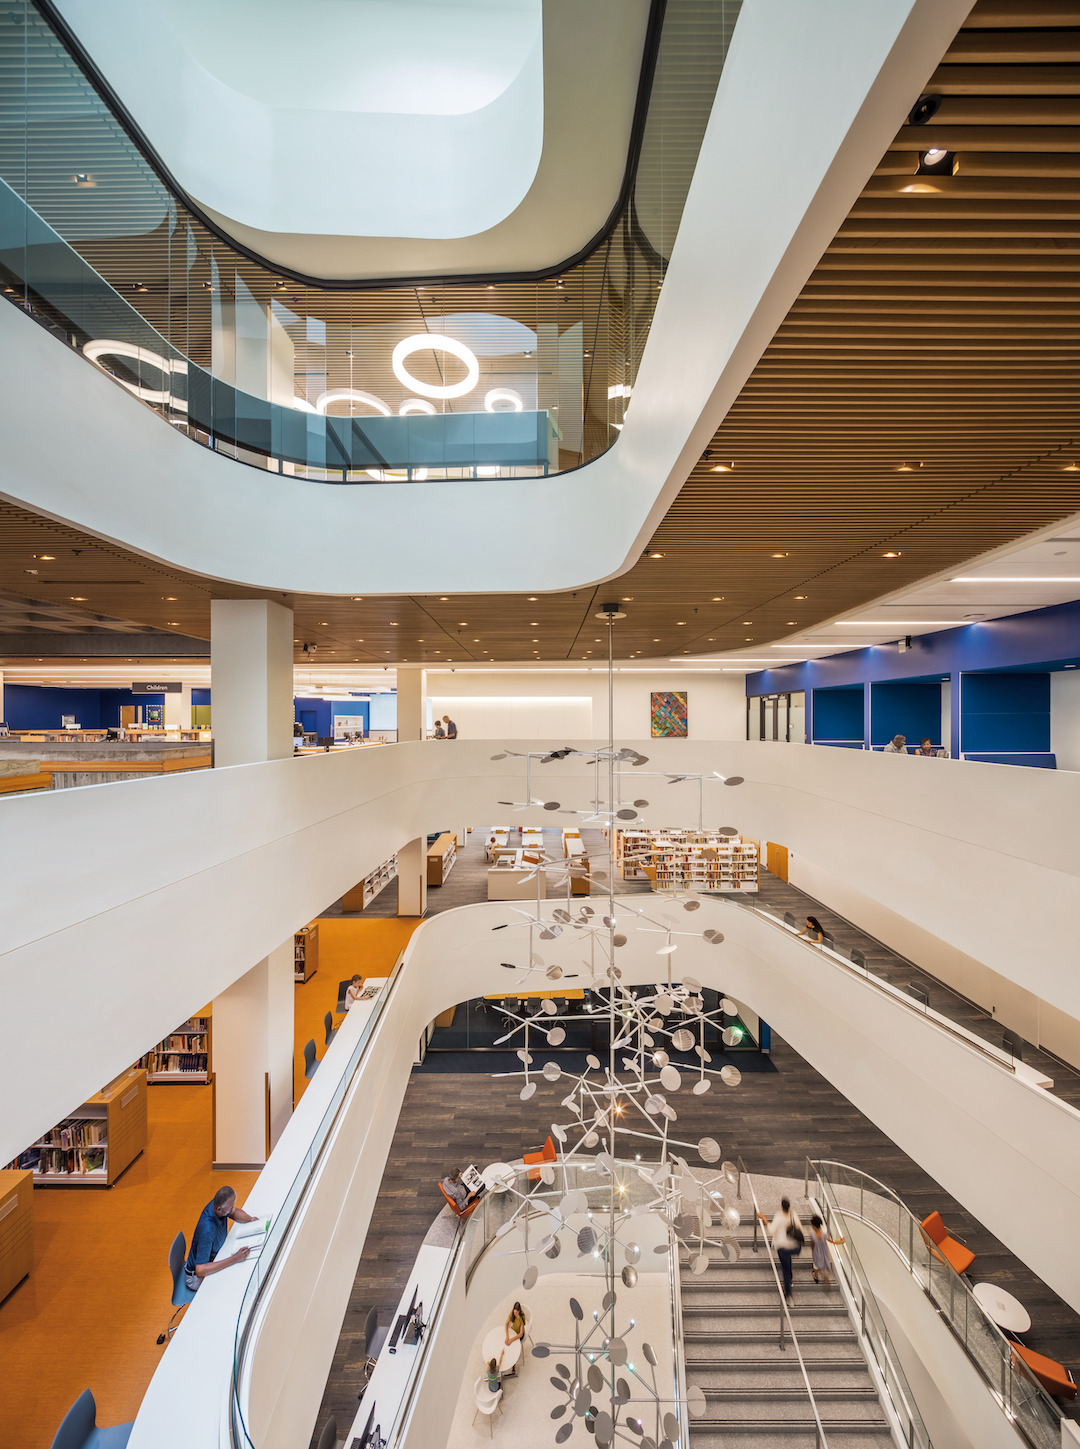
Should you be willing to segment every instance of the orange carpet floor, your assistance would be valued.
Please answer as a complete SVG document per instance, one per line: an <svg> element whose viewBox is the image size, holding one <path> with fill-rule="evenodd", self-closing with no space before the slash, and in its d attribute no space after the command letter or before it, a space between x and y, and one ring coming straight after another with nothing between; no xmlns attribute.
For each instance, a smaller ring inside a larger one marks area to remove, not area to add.
<svg viewBox="0 0 1080 1449"><path fill-rule="evenodd" d="M90 1387L97 1401L99 1426L131 1421L165 1348L155 1345L172 1312L167 1252L177 1230L189 1241L200 1211L226 1179L211 1169L211 1088L203 1085L154 1084L148 1090L148 1147L111 1189L36 1188L33 1197L33 1272L0 1306L0 1444L5 1449L48 1449L63 1415L83 1389ZM419 920L330 918L319 921L320 951L317 973L296 991L296 1100L307 1086L303 1073L303 1044L314 1036L320 1056L324 1055L324 1013L335 1008L338 981L354 974L387 975ZM242 1205L258 1174L229 1173Z"/></svg>

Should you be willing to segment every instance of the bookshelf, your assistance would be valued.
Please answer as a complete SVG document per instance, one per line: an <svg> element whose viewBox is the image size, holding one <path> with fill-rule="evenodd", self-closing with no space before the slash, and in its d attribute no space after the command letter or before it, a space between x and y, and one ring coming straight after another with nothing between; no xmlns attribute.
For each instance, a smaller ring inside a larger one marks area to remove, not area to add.
<svg viewBox="0 0 1080 1449"><path fill-rule="evenodd" d="M759 887L758 843L736 836L726 836L713 831L620 829L615 832L615 863L625 880L651 879L657 891L733 892L756 893Z"/></svg>
<svg viewBox="0 0 1080 1449"><path fill-rule="evenodd" d="M147 1141L147 1072L133 1067L86 1101L78 1109L47 1132L9 1166L13 1169L29 1169L34 1186L110 1187L145 1148Z"/></svg>
<svg viewBox="0 0 1080 1449"><path fill-rule="evenodd" d="M427 883L429 887L443 885L456 861L456 837L451 831L440 835L429 847L427 853Z"/></svg>
<svg viewBox="0 0 1080 1449"><path fill-rule="evenodd" d="M212 1020L209 1006L202 1013L189 1019L156 1046L138 1065L146 1067L148 1084L169 1083L208 1083L210 1078Z"/></svg>
<svg viewBox="0 0 1080 1449"><path fill-rule="evenodd" d="M318 964L318 923L311 923L294 934L294 983L299 984L306 983L316 972Z"/></svg>
<svg viewBox="0 0 1080 1449"><path fill-rule="evenodd" d="M397 878L397 855L395 854L373 871L343 896L342 905L344 911L361 911L367 908L389 883Z"/></svg>
<svg viewBox="0 0 1080 1449"><path fill-rule="evenodd" d="M0 1170L0 1303L30 1273L32 1264L32 1174L28 1170Z"/></svg>

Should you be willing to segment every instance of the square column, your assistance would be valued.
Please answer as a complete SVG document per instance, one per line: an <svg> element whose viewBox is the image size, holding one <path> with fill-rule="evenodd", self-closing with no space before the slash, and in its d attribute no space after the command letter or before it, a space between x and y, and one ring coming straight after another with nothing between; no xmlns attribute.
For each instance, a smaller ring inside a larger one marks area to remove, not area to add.
<svg viewBox="0 0 1080 1449"><path fill-rule="evenodd" d="M397 741L425 740L426 736L426 671L419 669L409 669L399 666L397 670Z"/></svg>
<svg viewBox="0 0 1080 1449"><path fill-rule="evenodd" d="M183 684L179 693L165 693L164 698L164 712L163 717L164 727L168 730L190 730L192 726L191 689L190 684Z"/></svg>
<svg viewBox="0 0 1080 1449"><path fill-rule="evenodd" d="M427 837L423 836L409 842L397 851L398 916L423 916L426 912L427 882Z"/></svg>
<svg viewBox="0 0 1080 1449"><path fill-rule="evenodd" d="M293 610L268 600L211 600L211 678L215 767L222 767L286 758L293 754Z"/></svg>
<svg viewBox="0 0 1080 1449"><path fill-rule="evenodd" d="M292 1112L294 1031L293 941L289 939L213 1000L214 1164L215 1169L246 1170L262 1168Z"/></svg>

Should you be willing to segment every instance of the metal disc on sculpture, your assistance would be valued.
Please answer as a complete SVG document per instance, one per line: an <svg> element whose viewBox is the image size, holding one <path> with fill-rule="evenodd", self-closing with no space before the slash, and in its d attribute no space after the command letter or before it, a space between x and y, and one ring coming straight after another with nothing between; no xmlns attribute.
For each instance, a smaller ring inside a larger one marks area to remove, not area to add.
<svg viewBox="0 0 1080 1449"><path fill-rule="evenodd" d="M522 1283L523 1289L528 1290L532 1289L536 1284L539 1274L539 1269L534 1265L530 1265L526 1270L523 1276Z"/></svg>
<svg viewBox="0 0 1080 1449"><path fill-rule="evenodd" d="M592 1393L588 1386L582 1386L575 1395L574 1402L574 1412L579 1417L583 1417L592 1406Z"/></svg>
<svg viewBox="0 0 1080 1449"><path fill-rule="evenodd" d="M687 1388L687 1406L692 1417L701 1417L706 1413L707 1407L705 1395L702 1389L697 1385L693 1385Z"/></svg>
<svg viewBox="0 0 1080 1449"><path fill-rule="evenodd" d="M686 1028L679 1028L672 1034L671 1041L673 1047L677 1050L684 1052L690 1051L695 1046L695 1040L692 1032Z"/></svg>
<svg viewBox="0 0 1080 1449"><path fill-rule="evenodd" d="M564 1417L568 1407L567 1403L560 1403L553 1408L550 1412L550 1417L555 1420Z"/></svg>
<svg viewBox="0 0 1080 1449"><path fill-rule="evenodd" d="M570 913L563 908L556 908L553 912L553 918L557 921L565 923L569 923L571 919Z"/></svg>
<svg viewBox="0 0 1080 1449"><path fill-rule="evenodd" d="M739 1170L736 1164L730 1161L724 1161L721 1166L721 1173L727 1181L733 1184L738 1183L739 1177Z"/></svg>
<svg viewBox="0 0 1080 1449"><path fill-rule="evenodd" d="M617 948L621 948L627 944L627 936L622 933L616 933L613 937L613 945ZM617 975L619 973L613 973Z"/></svg>
<svg viewBox="0 0 1080 1449"><path fill-rule="evenodd" d="M610 929L614 929L617 923L615 916L611 915L605 915L602 917L604 926Z"/></svg>
<svg viewBox="0 0 1080 1449"><path fill-rule="evenodd" d="M637 1269L633 1266L628 1264L623 1267L621 1274L621 1278L624 1285L628 1288L633 1288L637 1285L638 1277Z"/></svg>
<svg viewBox="0 0 1080 1449"><path fill-rule="evenodd" d="M588 1054L586 1058L587 1064L589 1067L595 1070L600 1068L601 1064L598 1058L592 1054Z"/></svg>
<svg viewBox="0 0 1080 1449"><path fill-rule="evenodd" d="M616 1163L614 1158L606 1151L598 1153L595 1160L600 1165L609 1173L613 1173L616 1169Z"/></svg>
<svg viewBox="0 0 1080 1449"><path fill-rule="evenodd" d="M647 1113L654 1116L661 1112L664 1105L663 1099L651 1095L644 1103L644 1108Z"/></svg>
<svg viewBox="0 0 1080 1449"><path fill-rule="evenodd" d="M734 1206L728 1205L723 1209L723 1220L725 1227L732 1231L740 1225L741 1219L739 1212Z"/></svg>
<svg viewBox="0 0 1080 1449"><path fill-rule="evenodd" d="M727 837L733 837L738 836L739 832L735 827L729 826L723 826L718 829L717 833Z"/></svg>
<svg viewBox="0 0 1080 1449"><path fill-rule="evenodd" d="M560 802L554 801L549 801L544 803L543 808L548 811L554 811L560 809Z"/></svg>
<svg viewBox="0 0 1080 1449"><path fill-rule="evenodd" d="M724 939L723 933L711 927L703 933L703 937L706 942L712 945L718 945L722 943Z"/></svg>
<svg viewBox="0 0 1080 1449"><path fill-rule="evenodd" d="M550 1346L546 1343L535 1344L531 1355L538 1358L545 1358L549 1356L551 1351Z"/></svg>
<svg viewBox="0 0 1080 1449"><path fill-rule="evenodd" d="M548 1062L544 1064L542 1071L544 1077L548 1082L553 1082L558 1080L562 1074L562 1070L558 1064L554 1062Z"/></svg>
<svg viewBox="0 0 1080 1449"><path fill-rule="evenodd" d="M554 1027L547 1034L547 1041L550 1046L555 1047L561 1044L565 1039L565 1030L561 1027Z"/></svg>
<svg viewBox="0 0 1080 1449"><path fill-rule="evenodd" d="M724 1239L721 1245L726 1258L730 1262L738 1261L741 1252L739 1243L733 1239Z"/></svg>
<svg viewBox="0 0 1080 1449"><path fill-rule="evenodd" d="M588 1148L595 1146L599 1140L598 1134L594 1131L589 1131L582 1140L582 1145Z"/></svg>
<svg viewBox="0 0 1080 1449"><path fill-rule="evenodd" d="M678 945L675 943L670 943L660 948L659 947L656 953L662 956L667 956L672 954L678 949Z"/></svg>
<svg viewBox="0 0 1080 1449"><path fill-rule="evenodd" d="M702 1253L693 1257L690 1264L692 1273L696 1276L700 1276L708 1270L711 1260L708 1254Z"/></svg>
<svg viewBox="0 0 1080 1449"><path fill-rule="evenodd" d="M580 1229L577 1235L577 1245L580 1256L586 1256L595 1249L597 1242L596 1230L589 1224Z"/></svg>
<svg viewBox="0 0 1080 1449"><path fill-rule="evenodd" d="M571 1376L568 1368L564 1364L556 1364L557 1372L563 1380L568 1382ZM555 1387L565 1388L566 1384L561 1384L553 1377L551 1381Z"/></svg>
<svg viewBox="0 0 1080 1449"><path fill-rule="evenodd" d="M637 818L637 811L631 808L625 808L616 811L616 817L623 820L632 820Z"/></svg>
<svg viewBox="0 0 1080 1449"><path fill-rule="evenodd" d="M743 1038L743 1033L740 1027L734 1026L724 1027L721 1035L724 1045L730 1047L738 1045Z"/></svg>
<svg viewBox="0 0 1080 1449"><path fill-rule="evenodd" d="M632 802L636 808L640 810L648 807L649 803L648 799L637 799Z"/></svg>
<svg viewBox="0 0 1080 1449"><path fill-rule="evenodd" d="M641 1436L644 1431L643 1424L639 1418L628 1417L625 1422L628 1428L635 1434Z"/></svg>
<svg viewBox="0 0 1080 1449"><path fill-rule="evenodd" d="M693 1087L693 1094L700 1096L711 1090L711 1080L708 1078L701 1078Z"/></svg>
<svg viewBox="0 0 1080 1449"><path fill-rule="evenodd" d="M662 1244L655 1245L653 1250L655 1255L663 1255L669 1252L671 1246L667 1243L660 1243Z"/></svg>
<svg viewBox="0 0 1080 1449"><path fill-rule="evenodd" d="M607 1355L610 1362L616 1366L621 1366L627 1362L628 1355L627 1346L624 1339L616 1337L609 1340L607 1347Z"/></svg>
<svg viewBox="0 0 1080 1449"><path fill-rule="evenodd" d="M552 1135L560 1142L564 1142L568 1139L566 1131L561 1125L553 1123L551 1126Z"/></svg>
<svg viewBox="0 0 1080 1449"><path fill-rule="evenodd" d="M598 1392L602 1390L604 1386L604 1378L602 1372L595 1363L591 1363L588 1368L587 1373L587 1381L593 1392Z"/></svg>
<svg viewBox="0 0 1080 1449"><path fill-rule="evenodd" d="M700 992L702 988L700 981L693 977L687 975L683 977L683 986L688 990L692 992Z"/></svg>
<svg viewBox="0 0 1080 1449"><path fill-rule="evenodd" d="M720 1005L721 1009L725 1014L735 1016L739 1014L739 1007L737 1003L726 996L722 998Z"/></svg>
<svg viewBox="0 0 1080 1449"><path fill-rule="evenodd" d="M556 1259L561 1253L561 1241L556 1237L552 1242L550 1246L544 1249L544 1255L550 1259Z"/></svg>
<svg viewBox="0 0 1080 1449"><path fill-rule="evenodd" d="M609 1290L605 1294L602 1301L602 1310L606 1312L609 1308L613 1307L617 1300L617 1296L614 1291Z"/></svg>
<svg viewBox="0 0 1080 1449"><path fill-rule="evenodd" d="M555 1443L558 1444L564 1443L570 1436L573 1430L573 1424L569 1422L562 1425L558 1430L555 1436Z"/></svg>
<svg viewBox="0 0 1080 1449"><path fill-rule="evenodd" d="M662 1049L654 1051L653 1058L654 1064L660 1067L667 1066L669 1059L668 1053ZM644 1045L651 1048L654 1044L654 1039L646 1032L643 1037Z"/></svg>
<svg viewBox="0 0 1080 1449"><path fill-rule="evenodd" d="M564 1219L576 1214L587 1210L587 1195L580 1189L571 1189L563 1197L559 1205L559 1212Z"/></svg>
<svg viewBox="0 0 1080 1449"><path fill-rule="evenodd" d="M496 1238L500 1238L520 1226L516 1220L512 1220L500 1225L497 1229L495 1234Z"/></svg>
<svg viewBox="0 0 1080 1449"><path fill-rule="evenodd" d="M678 1442L680 1431L679 1420L670 1412L665 1412L663 1416L663 1424L665 1435L673 1444Z"/></svg>
<svg viewBox="0 0 1080 1449"><path fill-rule="evenodd" d="M550 940L554 939L561 934L561 927L553 925L546 927L540 931L539 935L541 940Z"/></svg>
<svg viewBox="0 0 1080 1449"><path fill-rule="evenodd" d="M533 1059L530 1053L528 1053L523 1047L516 1050L516 1054L521 1061L527 1065L531 1063Z"/></svg>
<svg viewBox="0 0 1080 1449"><path fill-rule="evenodd" d="M562 968L556 965L552 965L546 968L545 974L548 979L553 980L557 980L561 978L563 974Z"/></svg>
<svg viewBox="0 0 1080 1449"><path fill-rule="evenodd" d="M728 1065L720 1068L720 1075L725 1084L733 1087L738 1085L741 1081L741 1072L733 1066Z"/></svg>
<svg viewBox="0 0 1080 1449"><path fill-rule="evenodd" d="M658 1185L666 1179L671 1170L671 1164L663 1161L649 1176L652 1183Z"/></svg>
<svg viewBox="0 0 1080 1449"><path fill-rule="evenodd" d="M569 1301L569 1305L572 1313L575 1318L580 1321L584 1319L584 1314L580 1304L575 1298L571 1297Z"/></svg>
<svg viewBox="0 0 1080 1449"><path fill-rule="evenodd" d="M503 760L507 757L505 753L500 753L491 756L490 759L493 761L499 761Z"/></svg>
<svg viewBox="0 0 1080 1449"><path fill-rule="evenodd" d="M684 901L683 905L684 911L694 911L700 909L701 901L694 899Z"/></svg>
<svg viewBox="0 0 1080 1449"><path fill-rule="evenodd" d="M662 1110L664 1115L668 1120L673 1122L677 1120L677 1112L669 1105L665 1104Z"/></svg>
<svg viewBox="0 0 1080 1449"><path fill-rule="evenodd" d="M661 1068L660 1075L661 1082L666 1091L673 1092L678 1091L681 1085L681 1077L677 1067L667 1063Z"/></svg>
<svg viewBox="0 0 1080 1449"><path fill-rule="evenodd" d="M593 908L586 906L580 906L580 915L584 917L592 917L595 913Z"/></svg>
<svg viewBox="0 0 1080 1449"><path fill-rule="evenodd" d="M590 872L591 879L599 882L606 881L608 877L606 872L605 872L594 869ZM594 914L591 910L589 913Z"/></svg>
<svg viewBox="0 0 1080 1449"><path fill-rule="evenodd" d="M628 1264L635 1264L640 1260L641 1254L641 1250L640 1245L635 1242L629 1242L624 1245L623 1251L625 1259Z"/></svg>
<svg viewBox="0 0 1080 1449"><path fill-rule="evenodd" d="M530 960L531 964L536 967L542 967L544 963L543 957L538 953L534 953L531 955Z"/></svg>
<svg viewBox="0 0 1080 1449"><path fill-rule="evenodd" d="M556 1015L559 1009L553 999L546 998L541 1001L541 1010L548 1015Z"/></svg>
<svg viewBox="0 0 1080 1449"><path fill-rule="evenodd" d="M616 1390L613 1396L614 1402L620 1405L629 1402L631 1397L629 1385L625 1378L619 1377L616 1381Z"/></svg>
<svg viewBox="0 0 1080 1449"><path fill-rule="evenodd" d="M614 1437L614 1428L611 1415L605 1411L600 1411L596 1417L594 1425L594 1434L599 1449L609 1449Z"/></svg>
<svg viewBox="0 0 1080 1449"><path fill-rule="evenodd" d="M717 1162L721 1156L721 1150L718 1143L710 1137L704 1137L697 1143L697 1150L702 1159L707 1162Z"/></svg>
<svg viewBox="0 0 1080 1449"><path fill-rule="evenodd" d="M674 1004L672 997L664 993L656 995L653 1005L653 1009L658 1015L666 1017L672 1011Z"/></svg>
<svg viewBox="0 0 1080 1449"><path fill-rule="evenodd" d="M547 1185L551 1185L555 1180L555 1173L554 1169L550 1163L540 1165L540 1176L542 1181Z"/></svg>
<svg viewBox="0 0 1080 1449"><path fill-rule="evenodd" d="M537 1084L534 1082L528 1082L521 1090L519 1094L520 1100L525 1101L529 1100L535 1092Z"/></svg>

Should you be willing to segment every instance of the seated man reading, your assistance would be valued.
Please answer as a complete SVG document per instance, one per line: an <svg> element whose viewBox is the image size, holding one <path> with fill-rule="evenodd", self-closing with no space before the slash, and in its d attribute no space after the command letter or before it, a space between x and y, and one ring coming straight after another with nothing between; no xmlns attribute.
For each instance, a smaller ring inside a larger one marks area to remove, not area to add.
<svg viewBox="0 0 1080 1449"><path fill-rule="evenodd" d="M236 1205L236 1193L230 1186L222 1186L203 1210L195 1228L189 1253L185 1265L185 1283L190 1290L197 1291L203 1278L245 1260L250 1252L250 1247L242 1247L225 1259L216 1262L217 1256L227 1237L229 1219L239 1223L254 1222L254 1218Z"/></svg>

